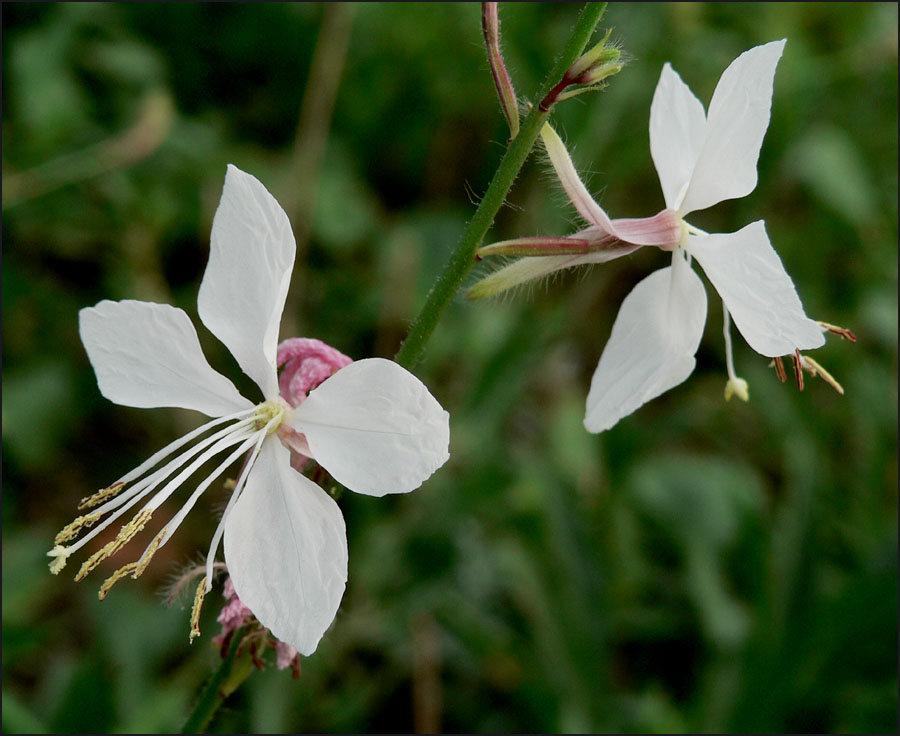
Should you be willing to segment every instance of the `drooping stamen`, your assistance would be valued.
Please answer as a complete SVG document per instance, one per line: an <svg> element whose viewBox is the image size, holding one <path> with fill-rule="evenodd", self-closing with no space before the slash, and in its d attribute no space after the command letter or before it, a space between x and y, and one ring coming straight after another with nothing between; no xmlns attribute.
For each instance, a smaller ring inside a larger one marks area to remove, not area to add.
<svg viewBox="0 0 900 736"><path fill-rule="evenodd" d="M152 509L144 508L130 521L122 526L115 539L93 554L82 566L75 578L75 582L80 582L103 560L114 554L142 530L152 515Z"/></svg>
<svg viewBox="0 0 900 736"><path fill-rule="evenodd" d="M257 407L253 407L232 414L216 418L204 424L166 446L117 481L125 484L142 475L145 471L154 466L161 460L209 429L220 424L254 414Z"/></svg>
<svg viewBox="0 0 900 736"><path fill-rule="evenodd" d="M200 636L199 621L202 606L206 592L207 584L207 577L204 575L197 587L195 594L190 621L191 630L189 636L189 643L192 643L193 639Z"/></svg>
<svg viewBox="0 0 900 736"><path fill-rule="evenodd" d="M794 372L799 391L804 391L804 383L802 371L802 359L799 350L796 350L791 356L794 368Z"/></svg>
<svg viewBox="0 0 900 736"><path fill-rule="evenodd" d="M770 365L774 365L778 377L782 383L786 382L787 376L783 365L780 357L775 357Z"/></svg>
<svg viewBox="0 0 900 736"><path fill-rule="evenodd" d="M844 390L840 383L816 361L808 356L801 356L801 361L803 368L807 370L813 377L820 377L836 390L839 394L844 395Z"/></svg>
<svg viewBox="0 0 900 736"><path fill-rule="evenodd" d="M271 432L271 425L277 422L279 425L282 417L279 416L270 420L257 440L253 449L242 467L240 475L213 536L207 556L206 567L207 592L211 589L212 581L212 570L219 543L224 531L226 521L231 511L244 487L261 448L263 442Z"/></svg>
<svg viewBox="0 0 900 736"><path fill-rule="evenodd" d="M161 540L167 529L163 528L152 541L138 560L127 564L118 570L103 583L98 593L99 600L104 600L111 588L121 579L130 574L133 579L137 579L146 569L149 563L159 546Z"/></svg>
<svg viewBox="0 0 900 736"><path fill-rule="evenodd" d="M266 436L261 432L257 432L246 440L220 464L216 468L195 490L186 502L168 524L167 531L161 539L159 546L164 546L172 536L200 497L212 483L232 464L236 461L238 457L248 450L256 440L258 435ZM153 505L156 501L156 496L148 504ZM158 502L163 503L164 498Z"/></svg>
<svg viewBox="0 0 900 736"><path fill-rule="evenodd" d="M821 321L816 322L826 331L841 337L855 343L857 339L853 332L848 329L844 328Z"/></svg>
<svg viewBox="0 0 900 736"><path fill-rule="evenodd" d="M151 542L142 554L138 561L131 578L136 579L141 576L146 569L149 563L159 547L162 539L166 534L168 527L164 527Z"/></svg>
<svg viewBox="0 0 900 736"><path fill-rule="evenodd" d="M253 417L249 416L201 440L197 444L169 461L162 467L136 482L132 487L105 503L97 510L104 513L117 508L134 498L136 494L145 495L147 487L155 487L159 482L206 448L220 439L252 425ZM249 412L245 412L212 421L165 447L125 476L118 482L127 483L137 479L166 457L187 443L187 441L196 437L226 419L234 419Z"/></svg>
<svg viewBox="0 0 900 736"><path fill-rule="evenodd" d="M101 517L101 513L98 511L83 516L79 516L73 521L61 530L56 536L54 541L55 545L60 545L77 537L83 528L89 528Z"/></svg>
<svg viewBox="0 0 900 736"><path fill-rule="evenodd" d="M83 510L97 505L116 495L125 487L126 483L122 481L118 481L110 486L82 499L77 506L78 510Z"/></svg>
<svg viewBox="0 0 900 736"><path fill-rule="evenodd" d="M119 569L111 576L104 581L98 592L98 596L99 600L103 601L116 582L130 574L137 568L138 564L137 562L131 562Z"/></svg>
<svg viewBox="0 0 900 736"><path fill-rule="evenodd" d="M228 427L205 439L196 446L171 461L161 469L135 484L135 486L95 511L94 513L101 513L120 504L124 504L110 515L106 520L77 542L67 548L67 556L88 542L152 491L168 476L205 448L205 452L184 471L167 484L148 505L155 509L191 474L201 465L212 456L232 445L242 441L253 434L243 428L253 420L246 420L232 427ZM165 498L154 504L164 492Z"/></svg>

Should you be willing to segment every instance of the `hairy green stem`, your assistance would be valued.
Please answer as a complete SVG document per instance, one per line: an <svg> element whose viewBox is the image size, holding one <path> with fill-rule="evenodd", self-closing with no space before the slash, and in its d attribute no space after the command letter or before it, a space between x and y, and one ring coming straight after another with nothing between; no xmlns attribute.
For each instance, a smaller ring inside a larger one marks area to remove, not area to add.
<svg viewBox="0 0 900 736"><path fill-rule="evenodd" d="M519 133L510 143L485 194L463 233L457 246L429 293L407 336L395 357L396 362L410 370L417 363L424 352L427 341L475 262L475 253L494 220L520 170L528 157L541 130L549 115L549 111L534 107L523 123ZM581 55L605 11L607 3L586 3L577 21L572 33L536 98L543 101L563 80L567 71Z"/></svg>
<svg viewBox="0 0 900 736"><path fill-rule="evenodd" d="M245 628L234 632L227 652L221 663L201 690L194 708L180 731L184 734L195 734L204 733L217 710L228 696L243 682L253 669L252 660L244 653L241 658L236 660L236 656L245 632Z"/></svg>

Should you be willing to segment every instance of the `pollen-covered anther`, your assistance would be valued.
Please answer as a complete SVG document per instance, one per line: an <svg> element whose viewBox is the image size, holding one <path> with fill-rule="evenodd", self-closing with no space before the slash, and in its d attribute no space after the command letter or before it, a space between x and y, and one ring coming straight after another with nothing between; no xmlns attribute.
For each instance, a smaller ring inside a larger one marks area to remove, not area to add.
<svg viewBox="0 0 900 736"><path fill-rule="evenodd" d="M125 482L117 482L106 488L102 489L88 497L83 498L78 505L78 510L83 510L97 505L117 495L125 486Z"/></svg>
<svg viewBox="0 0 900 736"><path fill-rule="evenodd" d="M118 570L111 576L104 581L98 592L98 596L99 600L103 601L115 583L133 572L138 566L138 562L133 562L124 566Z"/></svg>
<svg viewBox="0 0 900 736"><path fill-rule="evenodd" d="M839 382L815 360L807 356L801 356L801 361L802 367L814 377L820 377L840 394L844 395L844 390Z"/></svg>
<svg viewBox="0 0 900 736"><path fill-rule="evenodd" d="M190 622L191 629L189 636L189 642L192 643L193 639L200 636L199 619L206 591L207 576L204 575L199 584L196 590L192 610Z"/></svg>
<svg viewBox="0 0 900 736"><path fill-rule="evenodd" d="M157 535L137 562L132 578L136 579L141 576L148 566L150 562L160 545L168 530L168 527L164 527Z"/></svg>
<svg viewBox="0 0 900 736"><path fill-rule="evenodd" d="M77 537L81 530L90 527L103 515L99 512L94 512L83 516L79 516L73 521L65 527L56 535L54 545L60 545Z"/></svg>
<svg viewBox="0 0 900 736"><path fill-rule="evenodd" d="M103 560L114 554L142 530L152 515L152 509L144 508L130 521L122 527L114 540L108 543L85 561L75 578L75 582L80 582Z"/></svg>
<svg viewBox="0 0 900 736"><path fill-rule="evenodd" d="M821 321L816 321L825 331L839 336L843 339L846 339L855 343L857 339L853 332L848 329Z"/></svg>

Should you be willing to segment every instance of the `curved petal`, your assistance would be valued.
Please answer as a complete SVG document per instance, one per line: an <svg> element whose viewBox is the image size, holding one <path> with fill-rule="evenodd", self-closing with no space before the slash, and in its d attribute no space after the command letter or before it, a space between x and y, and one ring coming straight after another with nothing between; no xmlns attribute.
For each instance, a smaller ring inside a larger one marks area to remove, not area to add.
<svg viewBox="0 0 900 736"><path fill-rule="evenodd" d="M677 210L685 193L703 144L706 121L706 115L702 104L669 64L665 63L653 97L650 114L650 143L651 153L663 191L667 208Z"/></svg>
<svg viewBox="0 0 900 736"><path fill-rule="evenodd" d="M775 70L784 48L785 39L750 49L733 61L725 71L719 81L710 103L703 145L698 157L688 190L681 207L683 214L703 209L725 200L746 196L755 188L757 181L757 163L762 142L769 123Z"/></svg>
<svg viewBox="0 0 900 736"><path fill-rule="evenodd" d="M239 499L225 521L224 546L226 564L238 597L275 636L308 656L314 652L319 641L334 619L343 594L347 578L348 553L345 524L340 509L331 497L314 483L291 468L289 451L271 437L264 444Z"/></svg>
<svg viewBox="0 0 900 736"><path fill-rule="evenodd" d="M587 430L594 433L606 430L647 402L684 381L694 371L695 357L705 323L707 306L705 290L698 276L685 261L682 253L675 251L672 266L654 272L637 284L623 302L591 383L584 423Z"/></svg>
<svg viewBox="0 0 900 736"><path fill-rule="evenodd" d="M100 393L117 404L141 408L162 407L179 407L196 410L214 418L252 407L252 403L240 395L232 383L210 367L202 352L195 329L186 313L172 306L131 300L116 302L105 300L92 307L79 311L79 333L97 377Z"/></svg>
<svg viewBox="0 0 900 736"><path fill-rule="evenodd" d="M378 358L355 361L339 370L310 393L306 400L290 414L288 422L294 429L305 434L314 458L339 482L354 491L374 496L411 491L419 486L449 458L449 416L419 379L392 361Z"/></svg>
<svg viewBox="0 0 900 736"><path fill-rule="evenodd" d="M279 326L295 257L295 243L288 219L280 205L257 179L229 164L222 196L212 224L210 259L199 290L198 309L200 317L209 330L227 346L244 372L258 384L267 400L278 394L275 360Z"/></svg>
<svg viewBox="0 0 900 736"><path fill-rule="evenodd" d="M817 348L824 344L825 338L818 324L806 316L793 283L767 236L764 223L761 219L734 233L703 236L688 235L687 249L698 261L722 298L738 329L751 347L763 356L774 357L793 353L795 349L805 350Z"/></svg>

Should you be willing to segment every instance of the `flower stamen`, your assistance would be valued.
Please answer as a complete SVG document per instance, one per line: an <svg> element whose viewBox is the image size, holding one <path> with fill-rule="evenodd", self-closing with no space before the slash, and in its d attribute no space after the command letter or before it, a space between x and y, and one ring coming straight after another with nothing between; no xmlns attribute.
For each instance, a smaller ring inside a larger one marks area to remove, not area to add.
<svg viewBox="0 0 900 736"><path fill-rule="evenodd" d="M802 371L802 359L799 350L796 350L791 356L794 368L795 379L796 379L799 391L804 391L804 383Z"/></svg>
<svg viewBox="0 0 900 736"><path fill-rule="evenodd" d="M770 367L774 366L779 379L783 383L787 381L787 376L783 365L780 356L773 358L772 364L770 362Z"/></svg>
<svg viewBox="0 0 900 736"><path fill-rule="evenodd" d="M98 597L100 601L104 600L108 593L116 582L133 572L138 566L138 562L131 562L119 569L111 576L104 581L98 592Z"/></svg>
<svg viewBox="0 0 900 736"><path fill-rule="evenodd" d="M814 377L820 377L840 394L844 395L844 390L840 383L816 361L808 356L801 356L801 361L803 368L809 372Z"/></svg>
<svg viewBox="0 0 900 736"><path fill-rule="evenodd" d="M200 636L199 619L206 592L207 584L207 577L205 574L200 581L196 590L192 610L190 622L191 627L189 637L189 643L192 643L193 639Z"/></svg>
<svg viewBox="0 0 900 736"><path fill-rule="evenodd" d="M76 538L82 529L91 527L101 516L101 512L97 511L83 516L79 516L73 521L61 530L56 536L54 541L55 545L61 545L65 542L70 541Z"/></svg>
<svg viewBox="0 0 900 736"><path fill-rule="evenodd" d="M78 510L83 510L97 505L115 496L125 487L126 483L122 481L119 481L106 488L102 489L90 496L83 498L78 505Z"/></svg>
<svg viewBox="0 0 900 736"><path fill-rule="evenodd" d="M114 554L145 528L146 523L150 520L153 510L145 507L130 521L122 527L114 540L108 543L85 561L75 578L76 583L82 581L100 562Z"/></svg>
<svg viewBox="0 0 900 736"><path fill-rule="evenodd" d="M857 339L854 333L848 329L817 320L817 322L825 331L839 336L843 339L846 339L855 343Z"/></svg>
<svg viewBox="0 0 900 736"><path fill-rule="evenodd" d="M151 542L147 549L146 549L137 562L137 565L132 576L135 580L143 574L160 545L162 540L167 533L168 527L164 527Z"/></svg>

